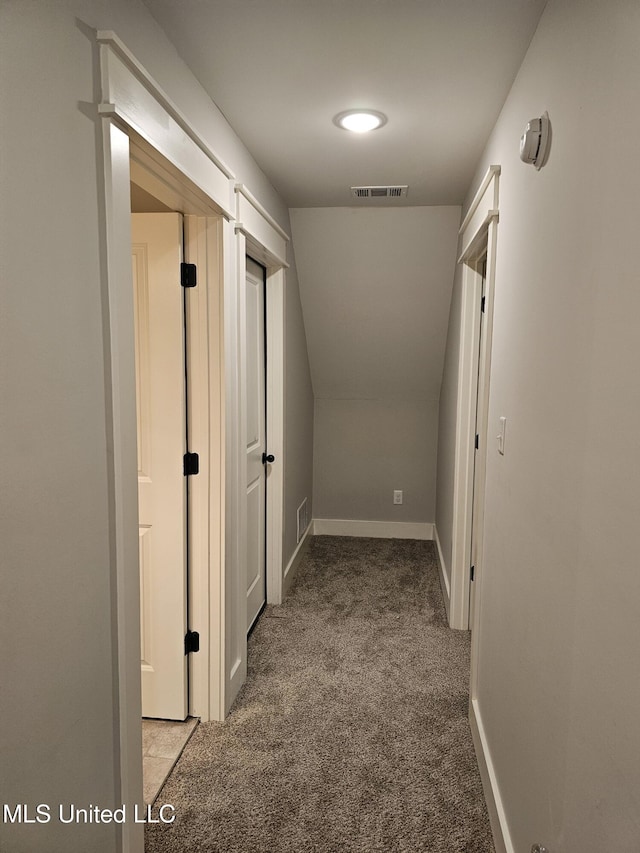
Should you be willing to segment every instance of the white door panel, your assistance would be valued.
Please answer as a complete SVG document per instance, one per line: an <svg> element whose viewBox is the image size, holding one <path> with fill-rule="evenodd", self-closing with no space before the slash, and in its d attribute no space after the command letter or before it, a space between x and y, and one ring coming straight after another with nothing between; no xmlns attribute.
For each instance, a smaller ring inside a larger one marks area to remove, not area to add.
<svg viewBox="0 0 640 853"><path fill-rule="evenodd" d="M142 716L181 720L187 716L187 658L183 652L187 621L186 580L186 479L183 474L183 458L185 450L184 326L180 266L182 255L182 216L176 213L132 214L132 253L134 292L138 439L138 481L140 550Z"/></svg>
<svg viewBox="0 0 640 853"><path fill-rule="evenodd" d="M264 279L263 268L247 258L245 311L246 310L246 396L247 478L246 487L247 535L247 629L251 627L265 602L265 496L266 486L265 467L262 461L263 454L266 450L265 395Z"/></svg>

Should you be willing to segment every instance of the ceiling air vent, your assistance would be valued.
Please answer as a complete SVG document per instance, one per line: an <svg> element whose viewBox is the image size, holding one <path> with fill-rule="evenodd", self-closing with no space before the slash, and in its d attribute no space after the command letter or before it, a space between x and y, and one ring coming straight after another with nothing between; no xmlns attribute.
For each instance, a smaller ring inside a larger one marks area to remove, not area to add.
<svg viewBox="0 0 640 853"><path fill-rule="evenodd" d="M351 187L351 195L355 198L397 198L406 197L408 189L408 185L400 185L398 186L373 186Z"/></svg>

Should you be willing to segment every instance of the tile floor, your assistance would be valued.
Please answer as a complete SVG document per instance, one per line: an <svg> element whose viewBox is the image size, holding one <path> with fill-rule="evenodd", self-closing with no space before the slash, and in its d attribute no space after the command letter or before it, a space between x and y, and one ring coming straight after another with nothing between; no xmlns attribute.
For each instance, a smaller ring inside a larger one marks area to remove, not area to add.
<svg viewBox="0 0 640 853"><path fill-rule="evenodd" d="M146 719L142 719L143 759L143 786L145 804L152 804L178 759L199 721L195 718L188 718L183 722Z"/></svg>

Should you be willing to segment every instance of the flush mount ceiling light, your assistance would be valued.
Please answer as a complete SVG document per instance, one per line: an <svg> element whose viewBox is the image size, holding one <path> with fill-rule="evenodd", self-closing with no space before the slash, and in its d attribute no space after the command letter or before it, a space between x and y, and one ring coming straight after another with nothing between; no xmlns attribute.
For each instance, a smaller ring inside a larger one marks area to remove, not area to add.
<svg viewBox="0 0 640 853"><path fill-rule="evenodd" d="M387 118L383 113L372 110L349 110L340 113L334 117L333 121L340 128L357 133L365 133L380 128L387 122Z"/></svg>

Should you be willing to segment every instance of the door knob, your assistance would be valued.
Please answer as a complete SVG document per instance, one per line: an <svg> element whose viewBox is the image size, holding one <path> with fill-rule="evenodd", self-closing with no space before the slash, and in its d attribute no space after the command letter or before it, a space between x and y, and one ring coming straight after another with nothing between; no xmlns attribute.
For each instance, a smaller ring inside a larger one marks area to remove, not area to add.
<svg viewBox="0 0 640 853"><path fill-rule="evenodd" d="M262 463L264 464L268 463L272 463L275 461L275 457L273 454L269 454L263 453L262 456Z"/></svg>

